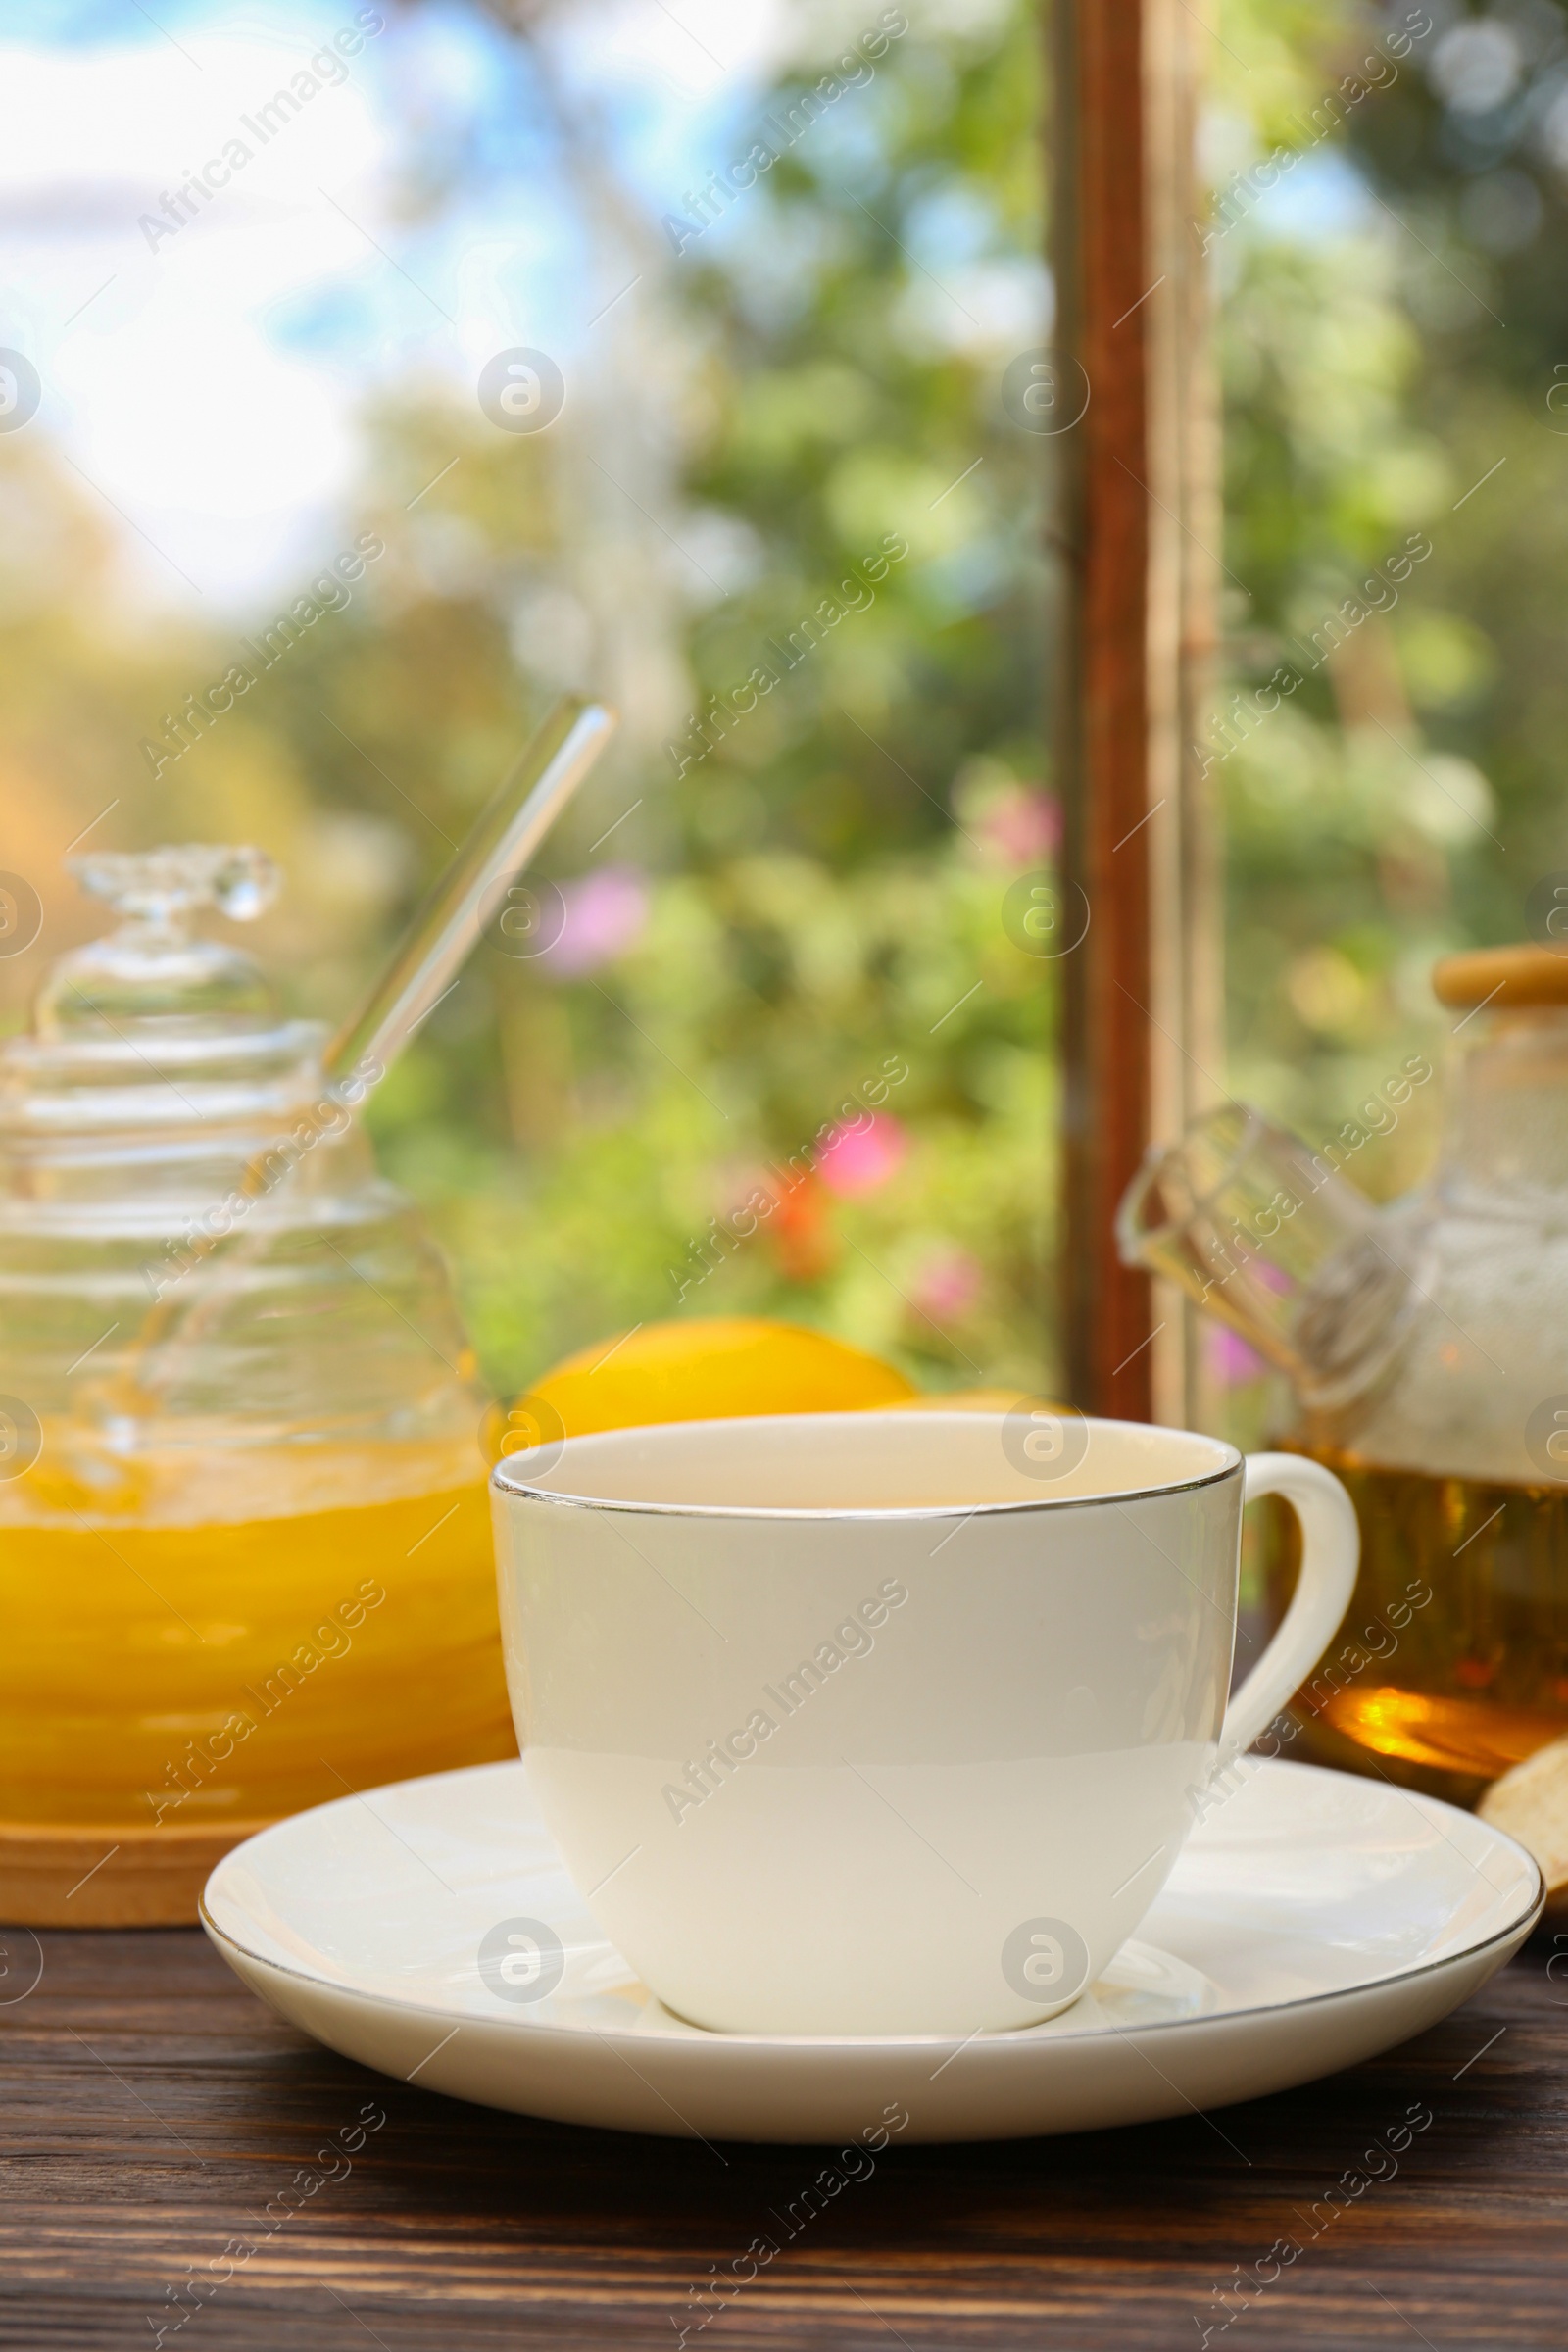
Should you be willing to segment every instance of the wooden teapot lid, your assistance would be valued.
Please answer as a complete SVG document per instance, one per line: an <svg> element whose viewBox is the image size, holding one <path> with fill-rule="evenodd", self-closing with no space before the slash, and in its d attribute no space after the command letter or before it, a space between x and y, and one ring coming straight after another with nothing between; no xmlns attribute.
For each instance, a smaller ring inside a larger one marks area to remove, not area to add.
<svg viewBox="0 0 1568 2352"><path fill-rule="evenodd" d="M1531 943L1458 953L1439 959L1432 970L1432 987L1440 1002L1452 1008L1473 1009L1484 1004L1502 1008L1568 1005L1568 954Z"/></svg>

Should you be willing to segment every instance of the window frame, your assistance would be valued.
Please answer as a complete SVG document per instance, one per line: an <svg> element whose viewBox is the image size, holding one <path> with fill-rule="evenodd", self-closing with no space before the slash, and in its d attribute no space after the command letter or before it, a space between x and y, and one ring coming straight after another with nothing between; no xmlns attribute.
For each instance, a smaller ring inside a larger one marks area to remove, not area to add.
<svg viewBox="0 0 1568 2352"><path fill-rule="evenodd" d="M1057 295L1058 382L1088 404L1061 437L1056 527L1065 593L1056 652L1056 751L1064 812L1062 919L1065 939L1088 927L1062 961L1061 1284L1064 1375L1071 1400L1092 1412L1202 1426L1211 1416L1199 1328L1189 1303L1118 1258L1115 1207L1153 1138L1168 1136L1225 1093L1218 839L1198 738L1212 679L1220 556L1218 419L1207 271L1198 215L1195 128L1208 28L1202 0L1056 0L1051 18L1054 194L1051 254Z"/></svg>

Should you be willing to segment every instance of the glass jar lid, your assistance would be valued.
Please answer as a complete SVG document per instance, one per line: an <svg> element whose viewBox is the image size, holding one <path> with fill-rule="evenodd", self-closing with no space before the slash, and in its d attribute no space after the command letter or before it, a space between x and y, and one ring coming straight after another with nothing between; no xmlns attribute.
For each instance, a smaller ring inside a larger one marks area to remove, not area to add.
<svg viewBox="0 0 1568 2352"><path fill-rule="evenodd" d="M195 844L131 854L95 853L67 861L82 886L121 917L117 929L63 956L48 972L34 1002L31 1030L0 1047L0 1146L26 1152L27 1140L139 1127L155 1132L231 1122L283 1111L312 1082L323 1033L321 1024L284 1018L275 988L255 957L231 945L198 936L197 918L211 907L237 921L252 920L273 903L281 884L280 870L267 854L254 848Z"/></svg>

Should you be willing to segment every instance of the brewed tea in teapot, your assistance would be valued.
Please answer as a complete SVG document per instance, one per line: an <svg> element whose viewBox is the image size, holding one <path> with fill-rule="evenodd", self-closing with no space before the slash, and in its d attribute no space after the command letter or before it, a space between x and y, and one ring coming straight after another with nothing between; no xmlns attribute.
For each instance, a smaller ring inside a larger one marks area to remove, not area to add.
<svg viewBox="0 0 1568 2352"><path fill-rule="evenodd" d="M1152 1152L1121 1206L1123 1255L1180 1283L1290 1381L1293 1404L1280 1440L1329 1464L1351 1491L1361 1523L1362 1562L1356 1598L1340 1637L1297 1700L1298 1753L1375 1771L1466 1801L1510 1766L1568 1730L1568 956L1525 947L1447 957L1435 968L1435 992L1457 1012L1460 1049L1439 1166L1416 1195L1377 1210L1341 1170L1348 1150L1312 1151L1246 1106L1230 1103L1198 1122L1174 1149ZM1295 1572L1286 1544L1271 1564L1274 1608L1281 1612Z"/></svg>

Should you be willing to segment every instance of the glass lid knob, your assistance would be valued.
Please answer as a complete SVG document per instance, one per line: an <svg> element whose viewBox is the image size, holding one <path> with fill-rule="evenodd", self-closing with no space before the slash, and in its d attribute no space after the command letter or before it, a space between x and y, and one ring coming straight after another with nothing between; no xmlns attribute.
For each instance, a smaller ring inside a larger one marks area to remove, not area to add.
<svg viewBox="0 0 1568 2352"><path fill-rule="evenodd" d="M196 936L196 919L209 906L236 921L254 920L272 904L281 886L281 871L268 854L251 847L193 844L137 853L92 853L66 861L85 892L106 902L122 919L116 931L61 957L46 978L34 1007L35 1030L40 1038L118 1034L126 1024L147 1021L250 1029L272 1024L277 1013L276 993L254 957L232 947Z"/></svg>

